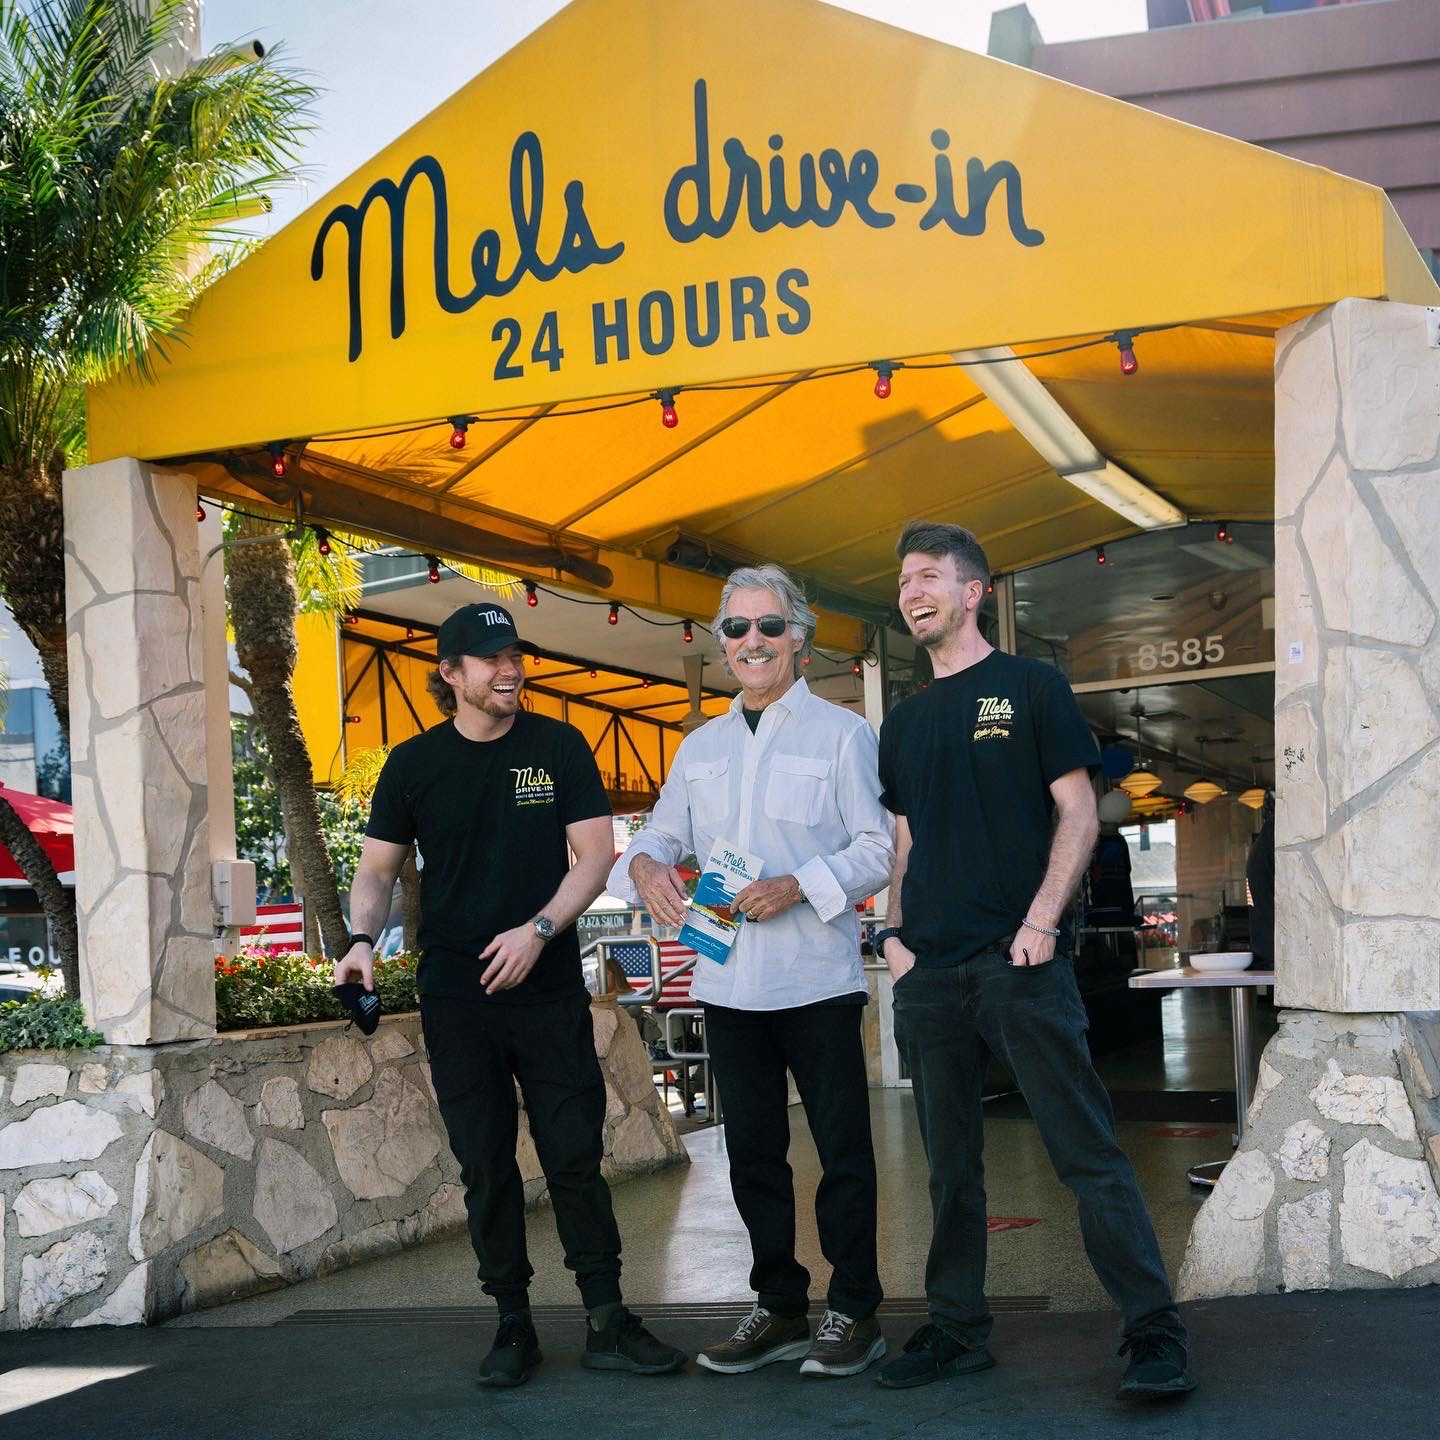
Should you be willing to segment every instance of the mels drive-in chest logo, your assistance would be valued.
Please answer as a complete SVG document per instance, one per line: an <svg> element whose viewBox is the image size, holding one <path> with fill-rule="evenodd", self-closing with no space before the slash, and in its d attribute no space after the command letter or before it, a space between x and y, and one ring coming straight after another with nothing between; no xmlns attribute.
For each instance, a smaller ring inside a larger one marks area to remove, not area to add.
<svg viewBox="0 0 1440 1440"><path fill-rule="evenodd" d="M1042 246L1046 235L1026 222L1020 170L1011 160L968 157L958 183L947 130L931 131L932 172L925 183L882 176L880 160L871 148L786 154L783 135L768 135L768 157L757 158L737 136L724 140L717 165L711 153L707 83L701 78L693 90L693 157L676 167L661 198L666 231L677 244L724 237L740 226L760 235L775 229L831 228L849 216L866 227L882 230L910 217L922 232L941 227L960 237L984 234L994 200L1002 194L1009 235L1022 247ZM573 177L562 187L563 229L552 251L542 250L540 237L548 199L542 140L533 130L515 139L510 158L508 231L485 227L470 245L469 278L456 289L451 270L449 183L443 166L433 155L418 156L399 179L377 179L356 204L340 204L322 218L311 254L311 279L325 280L327 259L343 253L348 301L348 358L358 361L368 341L362 323L362 264L367 214L380 201L388 213L389 317L392 340L405 333L408 304L405 273L406 212L424 181L434 220L432 255L434 302L445 313L459 316L486 300L503 301L528 277L540 284L614 264L626 250L623 236L598 235L586 212L584 182ZM803 333L811 324L810 276L793 265L772 276L746 274L627 296L596 290L585 336L562 335L558 312L550 309L526 328L517 317L500 314L490 327L495 381L522 377L527 363L560 372L568 345L588 343L596 366L623 365L636 354L663 356L682 338L692 348L749 341Z"/></svg>

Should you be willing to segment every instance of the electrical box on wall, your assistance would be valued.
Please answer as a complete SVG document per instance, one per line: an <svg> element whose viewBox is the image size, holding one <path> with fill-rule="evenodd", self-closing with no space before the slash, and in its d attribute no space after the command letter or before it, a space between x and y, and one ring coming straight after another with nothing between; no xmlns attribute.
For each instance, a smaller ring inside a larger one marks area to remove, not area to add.
<svg viewBox="0 0 1440 1440"><path fill-rule="evenodd" d="M253 861L237 860L214 861L212 865L212 892L218 925L225 927L252 926L256 920L256 873Z"/></svg>

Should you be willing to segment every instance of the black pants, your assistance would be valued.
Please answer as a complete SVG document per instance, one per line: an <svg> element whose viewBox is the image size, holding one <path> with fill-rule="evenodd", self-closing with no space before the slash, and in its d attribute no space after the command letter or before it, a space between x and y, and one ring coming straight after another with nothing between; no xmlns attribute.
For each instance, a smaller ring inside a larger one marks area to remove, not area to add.
<svg viewBox="0 0 1440 1440"><path fill-rule="evenodd" d="M532 1271L526 1250L523 1182L515 1159L519 1116L514 1084L519 1083L538 1157L546 1178L567 1267L575 1273L583 1302L590 1308L620 1300L620 1240L601 1166L606 1089L595 1051L588 995L581 992L553 1002L501 1005L440 996L421 997L421 1017L439 1107L464 1184L469 1230L484 1292L494 1297L502 1312L524 1304Z"/></svg>
<svg viewBox="0 0 1440 1440"><path fill-rule="evenodd" d="M913 968L894 987L896 1035L909 1063L919 1124L929 1167L934 1228L925 1277L931 1320L968 1346L985 1344L993 1322L984 1297L987 1235L983 1163L982 1081L990 1051L1007 1066L1023 1094L1057 1176L1075 1193L1086 1254L1105 1288L1122 1312L1126 1334L1151 1327L1186 1334L1175 1310L1163 1260L1130 1162L1117 1143L1109 1098L1093 1068L1085 1038L1087 1022L1070 959L1062 954L1041 967L1015 967L998 946L951 968Z"/></svg>
<svg viewBox="0 0 1440 1440"><path fill-rule="evenodd" d="M753 1262L749 1282L761 1305L779 1315L801 1316L809 1312L809 1272L795 1258L796 1213L792 1171L787 1159L790 1138L786 1070L794 1075L823 1169L814 1204L821 1250L832 1269L827 1306L858 1319L872 1315L882 1298L876 1251L877 1190L866 1072L861 1037L863 1005L808 1005L773 1011L746 1011L705 1004L705 1037L723 1102L732 1194L751 1241Z"/></svg>

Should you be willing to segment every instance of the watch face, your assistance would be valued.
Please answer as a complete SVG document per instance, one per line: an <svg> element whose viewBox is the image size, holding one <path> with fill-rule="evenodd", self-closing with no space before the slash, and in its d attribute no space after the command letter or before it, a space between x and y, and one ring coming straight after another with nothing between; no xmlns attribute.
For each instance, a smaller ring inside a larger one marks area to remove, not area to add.
<svg viewBox="0 0 1440 1440"><path fill-rule="evenodd" d="M555 937L556 931L554 922L549 917L541 915L533 921L536 932L544 939L549 940Z"/></svg>

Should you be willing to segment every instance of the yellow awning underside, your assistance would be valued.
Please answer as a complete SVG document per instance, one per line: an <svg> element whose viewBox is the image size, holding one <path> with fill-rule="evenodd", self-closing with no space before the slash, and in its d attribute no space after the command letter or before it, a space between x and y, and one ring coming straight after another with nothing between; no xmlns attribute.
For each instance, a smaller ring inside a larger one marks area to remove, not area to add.
<svg viewBox="0 0 1440 1440"><path fill-rule="evenodd" d="M1381 190L807 0L577 0L214 286L150 380L126 376L91 393L91 460L127 455L182 464L209 494L302 508L317 520L573 583L676 614L707 614L716 582L658 562L678 536L737 557L772 558L851 598L886 603L893 595L895 532L916 515L973 528L1002 572L1120 537L1133 527L1059 478L951 359L954 352L1011 344L1101 453L1195 518L1267 518L1273 509L1273 336L1280 326L1348 295L1440 304L1440 294ZM1122 377L1113 344L1038 358L1036 352L1121 329L1163 327L1138 339L1139 374ZM874 372L829 373L876 360L901 360L888 401L873 396ZM856 622L827 615L820 642L858 649ZM677 388L678 427L662 428L655 392ZM447 445L454 415L473 417L463 451ZM287 446L287 475L271 474L269 443Z"/></svg>

